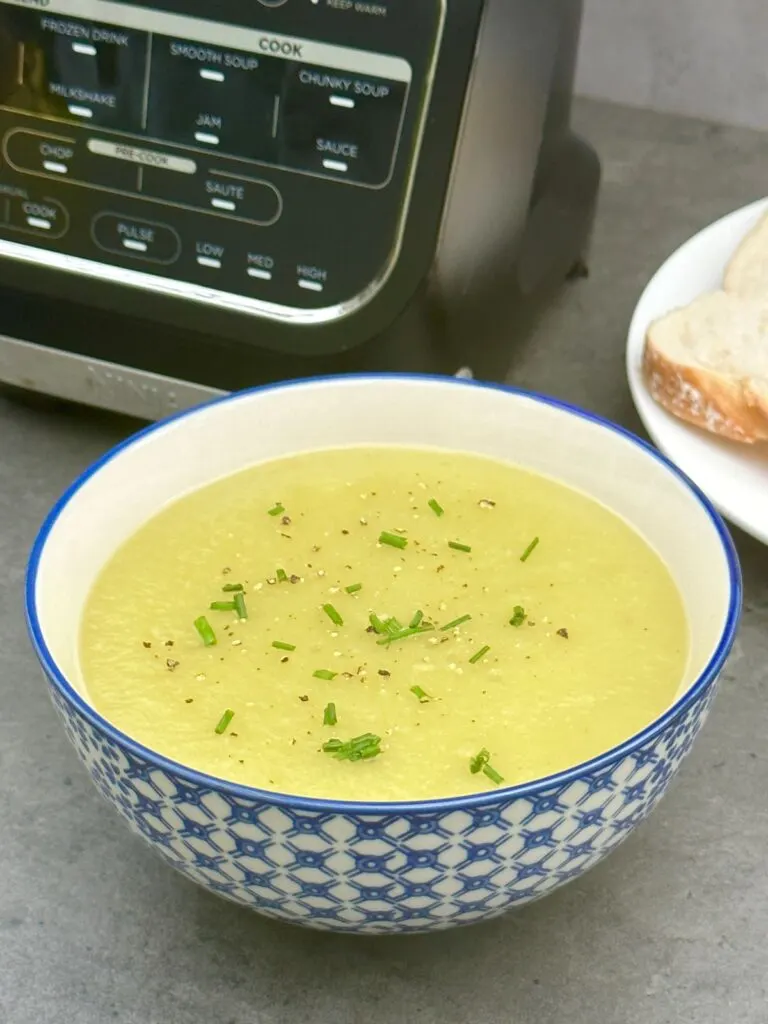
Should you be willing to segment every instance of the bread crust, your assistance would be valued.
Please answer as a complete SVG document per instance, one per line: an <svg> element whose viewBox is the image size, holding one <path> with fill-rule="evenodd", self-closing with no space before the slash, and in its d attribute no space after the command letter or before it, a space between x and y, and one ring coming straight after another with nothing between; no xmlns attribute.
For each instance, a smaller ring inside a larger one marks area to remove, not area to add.
<svg viewBox="0 0 768 1024"><path fill-rule="evenodd" d="M752 444L768 440L768 386L765 379L731 376L700 366L692 366L667 357L656 342L662 339L657 330L668 319L664 316L651 324L646 334L643 358L643 372L646 384L653 398L673 415L693 425L730 440L746 444ZM740 242L726 267L721 294L730 296L734 303L761 302L768 306L768 294L763 294L763 283L768 277L768 214L765 214ZM713 302L720 293L709 293ZM670 312L668 318L682 311Z"/></svg>
<svg viewBox="0 0 768 1024"><path fill-rule="evenodd" d="M680 364L669 359L654 346L652 338L653 323L646 336L643 358L643 372L647 387L653 398L673 415L693 425L728 439L747 444L768 440L768 398L751 386L749 380L732 380L712 371Z"/></svg>

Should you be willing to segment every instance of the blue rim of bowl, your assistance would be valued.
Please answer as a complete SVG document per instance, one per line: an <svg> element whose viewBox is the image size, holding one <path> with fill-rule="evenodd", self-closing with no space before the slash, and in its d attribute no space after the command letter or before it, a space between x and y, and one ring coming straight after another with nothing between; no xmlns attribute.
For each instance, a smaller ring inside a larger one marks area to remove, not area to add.
<svg viewBox="0 0 768 1024"><path fill-rule="evenodd" d="M57 690L91 725L136 758L201 787L220 791L248 803L261 803L300 811L357 815L432 814L481 807L531 796L579 779L631 754L653 739L702 694L716 680L733 646L740 618L742 587L740 565L733 541L721 516L697 485L657 449L624 428L600 416L563 401L511 386L430 374L359 373L282 381L229 394L154 422L109 450L80 474L55 503L40 528L29 557L25 586L25 613L32 644L46 674ZM40 627L35 597L38 568L49 535L68 502L100 469L145 437L215 405L243 400L254 394L339 382L362 382L382 380L432 382L451 387L479 388L507 393L561 410L614 432L658 462L687 487L705 511L719 537L728 566L730 591L727 616L718 645L702 673L667 711L633 736L602 754L557 773L517 785L453 797L413 801L372 802L296 796L247 786L197 771L145 747L103 718L70 684L51 655Z"/></svg>

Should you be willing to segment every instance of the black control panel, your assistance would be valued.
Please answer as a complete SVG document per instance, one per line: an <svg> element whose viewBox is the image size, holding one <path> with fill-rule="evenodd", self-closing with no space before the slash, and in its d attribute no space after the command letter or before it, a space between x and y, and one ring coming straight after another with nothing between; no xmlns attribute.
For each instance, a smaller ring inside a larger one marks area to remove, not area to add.
<svg viewBox="0 0 768 1024"><path fill-rule="evenodd" d="M365 301L385 278L396 258L437 54L444 0L382 0L378 4L345 0L246 0L219 4L234 20L214 21L194 9L211 5L168 2L166 8L107 0L48 0L47 4L0 0L0 254L44 262L55 253L65 270L292 322L326 321ZM387 50L376 49L376 39L387 39Z"/></svg>

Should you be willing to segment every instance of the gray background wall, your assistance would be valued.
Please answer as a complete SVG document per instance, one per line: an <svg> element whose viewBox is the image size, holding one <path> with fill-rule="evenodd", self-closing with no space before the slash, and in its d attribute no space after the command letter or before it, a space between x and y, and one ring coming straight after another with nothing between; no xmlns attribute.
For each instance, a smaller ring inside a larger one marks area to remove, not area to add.
<svg viewBox="0 0 768 1024"><path fill-rule="evenodd" d="M582 94L633 105L686 114L768 130L768 0L586 0L577 89Z"/></svg>

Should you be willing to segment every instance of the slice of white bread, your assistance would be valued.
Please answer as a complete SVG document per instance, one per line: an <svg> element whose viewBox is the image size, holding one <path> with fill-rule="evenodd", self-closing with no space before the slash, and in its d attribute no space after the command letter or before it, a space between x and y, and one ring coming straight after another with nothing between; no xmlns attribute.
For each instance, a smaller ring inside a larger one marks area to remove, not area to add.
<svg viewBox="0 0 768 1024"><path fill-rule="evenodd" d="M746 297L764 298L768 302L768 215L765 215L745 237L736 250L726 268L723 285L726 291Z"/></svg>
<svg viewBox="0 0 768 1024"><path fill-rule="evenodd" d="M677 417L726 438L746 443L768 440L768 290L763 300L743 297L723 290L699 298L686 307L675 310L651 324L647 332L643 368L647 385L654 399ZM768 246L765 265L768 271Z"/></svg>

